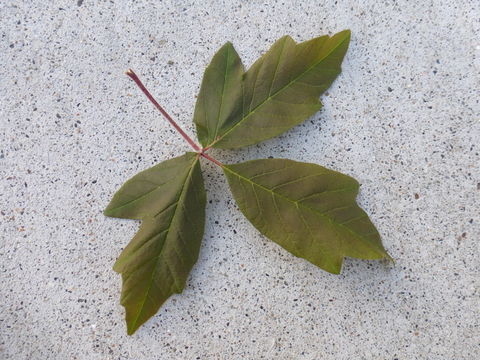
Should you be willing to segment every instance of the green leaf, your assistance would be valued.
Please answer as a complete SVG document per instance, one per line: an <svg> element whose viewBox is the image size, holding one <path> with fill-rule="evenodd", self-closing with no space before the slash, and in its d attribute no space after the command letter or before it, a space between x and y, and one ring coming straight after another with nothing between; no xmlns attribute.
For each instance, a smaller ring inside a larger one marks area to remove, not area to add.
<svg viewBox="0 0 480 360"><path fill-rule="evenodd" d="M224 165L224 170L234 197L240 209L250 222L263 234L277 243L296 256L301 257L329 272L336 274L340 272L344 256L365 259L373 259L390 258L382 245L379 234L365 212L357 205L355 200L360 186L356 180L348 176L315 164L303 163L285 159L260 159L232 165Z"/></svg>
<svg viewBox="0 0 480 360"><path fill-rule="evenodd" d="M318 98L331 84L341 71L341 63L348 48L350 37L350 30L345 30L331 37L323 36L298 44L290 36L284 36L275 43L266 54L259 58L245 74L243 82L243 113L233 111L225 122L229 127L227 131L222 131L210 146L220 148L237 148L254 144L281 134L315 114L323 106Z"/></svg>
<svg viewBox="0 0 480 360"><path fill-rule="evenodd" d="M242 110L242 86L241 84L244 68L239 57L232 44L228 41L215 55L210 64L205 71L199 95L197 100L193 119L197 129L198 139L203 146L206 146L219 137L223 136L228 129L232 127L231 121L241 114Z"/></svg>
<svg viewBox="0 0 480 360"><path fill-rule="evenodd" d="M122 274L123 283L121 301L126 311L127 333L132 334L145 322L156 313L162 304L174 293L179 293L183 290L190 271L197 260L204 231L206 196L198 156L194 153L188 153L183 156L163 162L133 177L116 193L105 212L106 216L111 216L143 220L139 231L121 254L114 266L114 270Z"/></svg>

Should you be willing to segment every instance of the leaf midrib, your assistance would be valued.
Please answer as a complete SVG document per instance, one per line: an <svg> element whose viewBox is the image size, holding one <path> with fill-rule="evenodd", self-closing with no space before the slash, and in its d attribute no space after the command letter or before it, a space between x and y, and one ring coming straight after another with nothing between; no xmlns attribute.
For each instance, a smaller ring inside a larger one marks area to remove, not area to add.
<svg viewBox="0 0 480 360"><path fill-rule="evenodd" d="M290 87L293 83L297 81L310 71L321 63L334 51L342 44L345 42L345 38L340 42L329 52L317 62L305 71L295 78L293 79L286 85L277 91L273 95L269 95L264 101L259 104L238 122L228 130L224 134L206 147L212 147L219 142L238 126L255 113L258 109L258 108L262 106L283 91ZM296 44L297 46L300 44Z"/></svg>
<svg viewBox="0 0 480 360"><path fill-rule="evenodd" d="M226 81L228 74L228 67L230 54L230 50L228 46L227 49L227 54L226 58L225 65L224 77L222 87L222 92L219 109L217 116L215 129L214 133L213 140L217 137L221 113L224 99L225 91L225 87Z"/></svg>
<svg viewBox="0 0 480 360"><path fill-rule="evenodd" d="M365 236L358 233L354 231L350 228L336 221L329 216L311 207L306 205L302 202L293 200L287 197L267 188L245 177L234 171L228 166L224 166L223 168L233 174L247 182L251 183L251 184L260 188L272 194L290 202L295 204L297 208L301 206L312 212L316 213L325 218L332 223L336 224L340 226L361 239L365 241L369 244L374 246L376 248L375 244L372 244ZM357 189L356 188L344 188L345 191L353 190Z"/></svg>

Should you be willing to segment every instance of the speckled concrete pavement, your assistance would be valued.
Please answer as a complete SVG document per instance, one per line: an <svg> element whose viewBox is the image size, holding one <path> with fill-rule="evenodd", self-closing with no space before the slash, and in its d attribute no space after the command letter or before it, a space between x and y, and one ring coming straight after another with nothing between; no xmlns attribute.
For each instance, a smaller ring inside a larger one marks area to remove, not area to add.
<svg viewBox="0 0 480 360"><path fill-rule="evenodd" d="M480 115L480 4L477 0L427 1L197 1L0 1L0 359L367 359L477 359L479 355ZM214 151L220 161L229 162L273 156L318 163L354 176L362 183L359 203L371 214L396 265L347 259L340 277L328 274L292 256L262 236L245 220L232 200L222 174L208 162L204 164L209 199L206 231L200 256L184 293L173 297L156 316L131 337L126 335L123 309L119 304L120 278L110 268L139 225L135 222L105 218L101 212L118 186L139 170L188 150L188 145L172 130L123 72L132 67L166 108L190 134L194 134L191 118L203 70L215 51L226 41L232 41L248 66L278 38L287 33L298 41L351 28L352 42L340 77L322 98L326 107L311 119L278 138L238 151Z"/></svg>

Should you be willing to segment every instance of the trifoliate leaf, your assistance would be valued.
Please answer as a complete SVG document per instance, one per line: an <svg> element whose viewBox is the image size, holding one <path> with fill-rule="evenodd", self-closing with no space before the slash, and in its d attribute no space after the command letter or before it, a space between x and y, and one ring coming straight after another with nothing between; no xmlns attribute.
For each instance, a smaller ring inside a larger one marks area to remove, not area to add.
<svg viewBox="0 0 480 360"><path fill-rule="evenodd" d="M296 256L301 257L329 272L336 274L340 272L344 256L364 259L390 258L382 245L379 234L365 212L357 205L355 200L359 189L359 183L351 177L315 164L303 163L285 159L260 159L223 167L234 197L240 209L250 222L263 234L277 243Z"/></svg>
<svg viewBox="0 0 480 360"><path fill-rule="evenodd" d="M143 220L139 231L121 254L114 266L114 270L122 274L123 283L121 303L126 309L127 334L132 334L145 322L157 312L159 308L172 294L182 292L190 271L197 260L204 231L206 196L198 156L194 153L188 153L182 156L161 163L134 176L116 193L105 212L109 216Z"/></svg>
<svg viewBox="0 0 480 360"><path fill-rule="evenodd" d="M242 100L243 106L242 112L238 112L235 107L227 119L222 121L223 126L221 132L215 134L216 138L210 146L220 148L237 148L254 144L281 134L316 113L323 106L318 98L331 84L341 71L341 63L348 48L350 37L350 30L345 30L331 37L323 36L298 44L288 36L284 36L275 43L266 54L259 58L245 74L242 84L243 90ZM232 93L227 93L230 103L236 103L236 95L239 87L231 86ZM221 88L221 81L211 83L207 81L203 92L207 93L207 87L215 88ZM212 90L218 97L219 92ZM210 72L214 72L216 68L212 68Z"/></svg>
<svg viewBox="0 0 480 360"><path fill-rule="evenodd" d="M230 43L225 44L215 55L205 72L194 114L194 118L202 148L189 137L154 98L132 69L126 72L152 103L197 153L191 153L166 161L140 173L125 183L115 195L105 211L106 216L142 220L141 228L118 258L113 270L122 274L123 283L121 301L126 310L127 332L131 334L156 313L160 306L173 294L183 290L189 273L197 259L204 230L206 196L198 157L203 157L222 167L239 208L260 232L291 252L332 273L340 273L343 260L346 256L364 259L391 258L384 249L378 232L366 214L356 203L359 185L353 178L317 165L282 159L255 160L233 165L224 165L205 152L211 147L236 148L253 144L280 134L303 121L321 108L319 97L332 83L341 70L341 64L350 40L350 33L347 29L331 37L323 36L298 44L287 36L280 39L245 73L240 58Z"/></svg>
<svg viewBox="0 0 480 360"><path fill-rule="evenodd" d="M232 127L232 123L242 112L242 77L244 72L244 68L239 57L232 44L228 42L216 53L211 62L205 71L200 91L197 100L193 119L197 129L197 135L200 142L205 147L219 137L223 136L228 129Z"/></svg>

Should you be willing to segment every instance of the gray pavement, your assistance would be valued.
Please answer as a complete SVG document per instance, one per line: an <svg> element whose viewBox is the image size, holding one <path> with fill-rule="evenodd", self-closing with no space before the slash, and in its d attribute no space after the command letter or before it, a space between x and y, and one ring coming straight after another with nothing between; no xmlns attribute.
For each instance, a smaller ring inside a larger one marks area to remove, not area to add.
<svg viewBox="0 0 480 360"><path fill-rule="evenodd" d="M480 3L476 0L436 1L125 1L0 1L0 267L0 359L367 359L477 359L479 355L480 125ZM231 40L248 66L278 38L287 33L298 41L351 28L353 38L340 77L322 98L325 106L317 115L282 136L239 151L212 151L224 163L272 156L317 163L356 177L362 185L358 200L374 221L395 264L347 259L341 276L331 275L291 255L258 233L244 218L233 201L221 172L209 163L203 163L209 202L206 229L200 256L183 294L172 297L156 315L133 336L126 336L123 307L119 304L121 278L111 270L115 259L139 226L137 222L105 218L101 212L120 184L139 171L190 149L123 73L132 67L166 109L193 136L192 114L203 71L215 51L225 42Z"/></svg>

